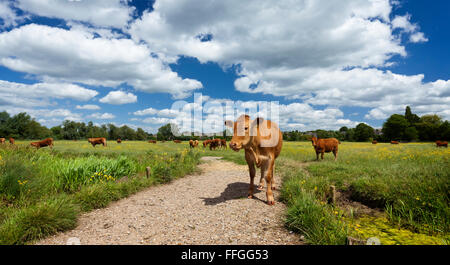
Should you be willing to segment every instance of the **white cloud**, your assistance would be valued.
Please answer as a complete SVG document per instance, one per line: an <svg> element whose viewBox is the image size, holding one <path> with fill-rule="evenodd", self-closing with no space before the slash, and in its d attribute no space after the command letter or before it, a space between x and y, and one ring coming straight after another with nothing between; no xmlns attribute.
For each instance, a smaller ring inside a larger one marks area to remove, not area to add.
<svg viewBox="0 0 450 265"><path fill-rule="evenodd" d="M96 90L87 89L77 85L65 83L48 83L44 82L32 84L25 84L0 80L0 102L7 105L26 106L42 106L50 104L49 99L72 99L82 101L90 100L98 94Z"/></svg>
<svg viewBox="0 0 450 265"><path fill-rule="evenodd" d="M87 105L80 105L82 106L78 105L77 104L76 109L89 110L98 110L101 108L97 105L85 104Z"/></svg>
<svg viewBox="0 0 450 265"><path fill-rule="evenodd" d="M104 97L99 100L102 103L112 104L115 105L119 105L138 102L137 101L137 96L131 93L127 93L122 91L111 91Z"/></svg>
<svg viewBox="0 0 450 265"><path fill-rule="evenodd" d="M240 76L234 83L236 90L247 93L262 93L302 100L311 105L358 106L377 108L389 104L402 106L406 104L419 108L432 104L444 107L448 102L449 86L437 88L436 83L449 81L423 82L424 75L402 75L376 69L379 67L392 65L391 58L396 55L403 57L407 55L401 36L407 33L410 42L423 42L428 40L417 24L412 22L409 14L397 16L390 20L392 6L399 3L383 0L361 1L357 0L341 1L290 1L210 1L208 5L201 1L186 1L156 1L153 12L146 13L132 24L129 31L135 40L144 41L163 59L169 61L176 61L179 55L193 56L203 62L211 61L219 63L225 68L232 65L238 65L237 72ZM209 35L209 41L202 41L200 36ZM444 112L446 108L442 108L438 112ZM219 14L214 10L221 10Z"/></svg>
<svg viewBox="0 0 450 265"><path fill-rule="evenodd" d="M159 111L153 108L148 108L146 109L137 111L132 114L139 116L153 115L157 113Z"/></svg>
<svg viewBox="0 0 450 265"><path fill-rule="evenodd" d="M2 2L0 2L0 28L5 27L13 26L17 25L17 22L20 21L24 20L27 16L18 16L15 11L11 8L11 6L10 2L6 1Z"/></svg>
<svg viewBox="0 0 450 265"><path fill-rule="evenodd" d="M126 26L127 22L131 17L134 7L127 6L126 2L119 0L71 1L62 0L19 0L16 5L18 8L36 15L67 20L71 20L87 22L97 26L114 27L120 28Z"/></svg>
<svg viewBox="0 0 450 265"><path fill-rule="evenodd" d="M193 90L202 88L202 84L196 80L181 77L170 69L168 65L157 58L152 57L147 45L137 44L128 39L114 39L95 37L93 33L79 28L70 30L34 24L30 24L0 34L0 64L15 71L24 72L35 75L41 79L54 82L58 81L77 82L89 85L116 87L126 82L137 90L152 93L156 92L172 94L174 98L183 98L189 96Z"/></svg>
<svg viewBox="0 0 450 265"><path fill-rule="evenodd" d="M110 113L94 113L86 117L88 118L104 120L110 119L114 119L116 116Z"/></svg>

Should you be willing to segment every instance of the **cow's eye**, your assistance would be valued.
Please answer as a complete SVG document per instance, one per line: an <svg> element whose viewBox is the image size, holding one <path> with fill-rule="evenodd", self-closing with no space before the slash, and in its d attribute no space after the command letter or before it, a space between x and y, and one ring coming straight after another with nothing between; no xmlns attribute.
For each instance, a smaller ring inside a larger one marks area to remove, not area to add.
<svg viewBox="0 0 450 265"><path fill-rule="evenodd" d="M248 129L248 127L245 127L246 132Z"/></svg>

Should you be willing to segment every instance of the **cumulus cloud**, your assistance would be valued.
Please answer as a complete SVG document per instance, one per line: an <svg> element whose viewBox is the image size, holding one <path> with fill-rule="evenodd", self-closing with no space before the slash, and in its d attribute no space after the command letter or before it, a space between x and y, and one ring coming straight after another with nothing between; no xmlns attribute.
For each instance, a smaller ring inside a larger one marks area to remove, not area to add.
<svg viewBox="0 0 450 265"><path fill-rule="evenodd" d="M129 39L113 39L97 37L91 32L75 29L69 30L41 25L30 24L0 34L0 64L13 70L32 74L45 80L76 82L90 85L116 87L126 82L137 90L151 93L155 92L168 93L172 94L174 98L183 98L189 96L193 90L202 88L202 84L196 80L181 77L170 69L168 65L159 59L152 56L148 46L141 44L137 44Z"/></svg>
<svg viewBox="0 0 450 265"><path fill-rule="evenodd" d="M114 119L116 116L110 113L94 113L86 117L89 118L103 120Z"/></svg>
<svg viewBox="0 0 450 265"><path fill-rule="evenodd" d="M195 57L201 62L217 62L225 68L232 65L238 65L237 70L239 77L234 84L236 90L246 93L259 93L304 100L311 105L358 106L372 107L373 113L377 113L376 108L389 104L402 106L406 104L419 108L432 104L447 105L449 89L447 85L437 88L435 84L448 81L424 82L424 75L401 75L378 69L392 65L391 58L396 55L404 57L408 55L402 42L402 35L407 34L411 43L424 42L428 40L409 14L394 17L391 21L392 5L397 4L388 0L356 1L301 1L295 2L287 1L210 1L207 6L201 1L157 1L154 6L154 11L145 13L142 17L131 24L129 31L133 39L146 42L162 59L172 62L176 61L180 54ZM374 114L369 116L373 118L383 116ZM446 108L437 110L443 112Z"/></svg>
<svg viewBox="0 0 450 265"><path fill-rule="evenodd" d="M123 91L111 91L104 97L99 100L102 103L112 104L115 105L119 105L138 102L137 101L137 96L131 93L127 93Z"/></svg>
<svg viewBox="0 0 450 265"><path fill-rule="evenodd" d="M78 105L77 104L76 109L89 110L98 110L101 108L97 105L88 104L84 105Z"/></svg>
<svg viewBox="0 0 450 265"><path fill-rule="evenodd" d="M77 85L65 83L48 83L44 82L32 84L25 84L0 80L0 103L7 105L26 106L41 106L48 105L50 99L72 99L80 101L88 101L94 97L99 93L96 91L91 89L87 89Z"/></svg>
<svg viewBox="0 0 450 265"><path fill-rule="evenodd" d="M54 0L18 0L16 6L24 11L41 16L53 18L59 18L69 21L73 20L87 22L97 26L110 27L115 27L120 28L126 25L131 16L134 11L134 8L127 5L126 1L118 0L73 1L73 0L66 1Z"/></svg>
<svg viewBox="0 0 450 265"><path fill-rule="evenodd" d="M134 115L141 116L152 115L157 113L159 111L153 108L148 108L146 109L137 111L133 113Z"/></svg>

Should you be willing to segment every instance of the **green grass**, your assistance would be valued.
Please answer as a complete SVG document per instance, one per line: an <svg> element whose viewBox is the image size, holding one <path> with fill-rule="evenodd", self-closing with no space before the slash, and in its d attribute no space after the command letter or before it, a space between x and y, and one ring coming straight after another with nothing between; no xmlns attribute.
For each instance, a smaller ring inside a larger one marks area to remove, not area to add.
<svg viewBox="0 0 450 265"><path fill-rule="evenodd" d="M125 148L120 152L112 152L106 148L102 150L82 149L73 152L63 146L67 143L70 147L74 143L62 141L57 143L63 148L34 150L21 143L15 149L8 146L0 146L0 244L21 244L40 239L57 232L73 228L80 212L107 206L111 202L126 197L148 186L169 182L174 179L195 171L201 152L168 143L172 148L160 148L165 151L158 152L141 142L133 143L146 146L147 150L134 151L132 147ZM147 178L144 171L148 165L151 169L151 176Z"/></svg>
<svg viewBox="0 0 450 265"><path fill-rule="evenodd" d="M335 185L338 190L350 195L351 199L384 210L386 218L380 224L378 233L382 236L386 228L385 220L400 233L385 235L385 242L400 244L413 242L427 244L431 242L448 242L449 234L450 149L438 149L430 143L415 143L398 145L343 142L340 146L338 162L333 161L332 154L325 154L325 160L316 163L314 150L309 142L285 142L276 166L277 175L282 177L282 200L287 204L286 225L291 229L304 235L309 244L345 244L347 235L355 236L353 224L358 222L361 237L376 234L377 228L366 222L358 221L360 217L344 217L340 208L325 204L330 185ZM106 206L111 202L128 196L151 185L163 184L194 171L201 156L221 156L226 160L245 165L244 151L236 152L229 149L213 151L201 147L191 151L187 142L177 144L170 142L153 144L137 141L125 141L121 144L110 141L107 147L98 146L94 148L86 141L55 141L54 149L43 148L38 150L27 147L30 141L17 141L18 148L14 149L7 146L0 146L0 244L23 244L57 232L72 228L79 213ZM145 169L149 165L153 171L150 178L145 178ZM409 234L405 240L401 239L403 234ZM299 166L306 161L306 166Z"/></svg>

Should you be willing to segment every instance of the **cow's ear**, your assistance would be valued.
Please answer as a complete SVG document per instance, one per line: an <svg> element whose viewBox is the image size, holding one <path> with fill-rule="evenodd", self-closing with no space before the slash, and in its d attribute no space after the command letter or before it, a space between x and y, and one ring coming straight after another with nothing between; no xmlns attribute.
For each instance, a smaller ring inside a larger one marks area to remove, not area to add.
<svg viewBox="0 0 450 265"><path fill-rule="evenodd" d="M233 128L234 122L230 120L226 120L225 122L225 126L230 127L228 128Z"/></svg>
<svg viewBox="0 0 450 265"><path fill-rule="evenodd" d="M264 119L264 118L259 117L257 118L256 119L252 121L251 126L251 127L258 126L259 126L263 123Z"/></svg>

